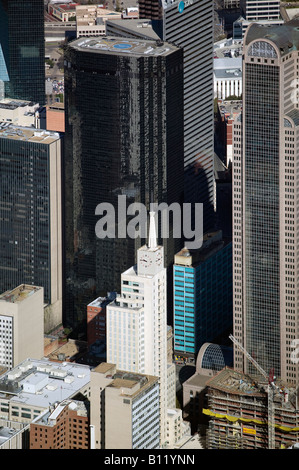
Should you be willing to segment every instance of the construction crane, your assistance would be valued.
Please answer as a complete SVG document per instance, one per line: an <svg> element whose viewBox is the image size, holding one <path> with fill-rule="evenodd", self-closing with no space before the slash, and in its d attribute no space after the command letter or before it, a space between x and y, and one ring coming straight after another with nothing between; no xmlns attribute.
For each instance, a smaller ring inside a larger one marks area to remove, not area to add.
<svg viewBox="0 0 299 470"><path fill-rule="evenodd" d="M265 379L267 380L268 384L267 397L268 395L268 449L275 449L275 439L274 418L274 411L275 413L274 404L274 398L275 386L273 382L269 380L269 376L263 369L252 357L239 342L235 339L233 335L229 335L229 337L234 344L240 349L247 358L256 368Z"/></svg>

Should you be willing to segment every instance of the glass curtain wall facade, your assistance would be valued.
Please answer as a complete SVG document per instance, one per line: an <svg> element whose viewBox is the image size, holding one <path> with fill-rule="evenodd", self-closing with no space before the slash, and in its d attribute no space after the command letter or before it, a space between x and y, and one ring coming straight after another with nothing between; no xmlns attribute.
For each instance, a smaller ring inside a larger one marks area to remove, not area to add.
<svg viewBox="0 0 299 470"><path fill-rule="evenodd" d="M211 230L215 225L214 214L215 198L214 183L214 131L213 100L214 96L213 85L213 44L214 40L213 21L214 8L212 0L195 0L191 2L175 0L139 0L140 17L152 19L153 28L162 39L182 47L184 51L184 171L185 175L184 192L184 198L186 203L204 203L203 216L204 232Z"/></svg>
<svg viewBox="0 0 299 470"><path fill-rule="evenodd" d="M232 243L230 242L203 261L199 262L194 261L192 266L183 266L175 261L174 268L174 351L177 356L185 358L195 358L201 346L207 342L212 342L219 338L232 327L233 319L232 272Z"/></svg>
<svg viewBox="0 0 299 470"><path fill-rule="evenodd" d="M261 359L267 371L272 367L276 370L280 370L279 354L280 344L280 297L279 293L280 277L279 202L279 120L280 110L279 95L280 91L279 74L279 67L272 65L246 64L245 99L245 110L244 114L246 138L244 143L245 213L244 227L246 239L245 254L246 272L245 276L246 292L246 337L247 348L255 358Z"/></svg>
<svg viewBox="0 0 299 470"><path fill-rule="evenodd" d="M5 96L15 99L19 99L32 101L41 105L45 105L45 49L44 26L44 4L43 0L32 0L28 1L10 0L0 0L0 43L8 74L8 81L5 79Z"/></svg>
<svg viewBox="0 0 299 470"><path fill-rule="evenodd" d="M183 85L182 50L174 46L158 45L154 42L145 42L126 40L128 48L132 47L169 49L169 53L145 54L124 53L112 46L125 42L106 38L109 50L85 49L73 43L66 49L65 82L66 124L65 151L66 271L66 301L68 316L67 321L73 324L86 318L86 305L97 295L106 295L108 291L120 291L121 273L136 263L136 250L144 241L140 239L130 239L125 233L123 238L118 232L118 196L126 196L125 206L120 215L126 221L126 210L128 205L134 202L143 203L148 209L150 202L182 203L183 189L183 128L182 95ZM110 203L115 208L116 222L116 238L96 238L95 227L99 217L95 215L95 209L99 203ZM165 248L168 265L173 258L180 239L172 239L171 232Z"/></svg>
<svg viewBox="0 0 299 470"><path fill-rule="evenodd" d="M296 170L299 161L298 146L299 102L298 98L299 22L295 20L280 26L263 27L258 25L249 26L244 39L243 82L243 105L242 120L235 124L242 124L242 137L238 136L234 153L236 164L233 170L233 177L234 283L234 336L266 372L290 383L298 383L297 337L298 325L298 288L296 280L298 269L298 256L296 246L298 235L298 178ZM233 354L235 367L253 375L259 373L236 347Z"/></svg>
<svg viewBox="0 0 299 470"><path fill-rule="evenodd" d="M51 303L51 218L50 211L56 208L51 208L50 199L50 145L3 137L1 135L0 140L0 254L1 261L0 266L0 293L12 289L21 284L38 285L44 287L44 297L45 303Z"/></svg>

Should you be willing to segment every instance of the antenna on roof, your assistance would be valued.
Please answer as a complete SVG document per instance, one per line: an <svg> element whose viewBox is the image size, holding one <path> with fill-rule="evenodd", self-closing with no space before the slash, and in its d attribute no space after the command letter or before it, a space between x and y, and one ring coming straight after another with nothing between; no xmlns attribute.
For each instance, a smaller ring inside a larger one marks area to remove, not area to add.
<svg viewBox="0 0 299 470"><path fill-rule="evenodd" d="M151 249L155 249L157 246L157 238L156 229L155 216L155 212L151 211L150 214L149 234L148 241L148 247Z"/></svg>

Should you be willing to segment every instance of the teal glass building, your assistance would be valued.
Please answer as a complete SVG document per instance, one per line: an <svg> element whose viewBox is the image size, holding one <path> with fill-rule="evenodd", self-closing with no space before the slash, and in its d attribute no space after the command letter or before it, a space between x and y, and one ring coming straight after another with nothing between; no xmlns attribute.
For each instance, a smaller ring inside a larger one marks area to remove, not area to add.
<svg viewBox="0 0 299 470"><path fill-rule="evenodd" d="M41 105L45 105L45 50L44 27L44 4L43 0L32 0L28 1L10 0L0 0L0 79L4 81L5 85L5 96L11 98L32 101Z"/></svg>
<svg viewBox="0 0 299 470"><path fill-rule="evenodd" d="M200 348L204 343L221 341L232 327L233 322L232 271L232 243L222 239L221 231L213 233L215 234L205 234L202 248L194 252L185 248L175 256L174 271L174 352L177 359L193 362Z"/></svg>

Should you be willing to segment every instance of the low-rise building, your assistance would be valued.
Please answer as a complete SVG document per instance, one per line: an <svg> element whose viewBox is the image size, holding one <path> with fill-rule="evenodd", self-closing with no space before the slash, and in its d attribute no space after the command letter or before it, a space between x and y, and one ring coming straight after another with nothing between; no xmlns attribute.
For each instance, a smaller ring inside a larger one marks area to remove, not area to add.
<svg viewBox="0 0 299 470"><path fill-rule="evenodd" d="M29 424L24 424L12 422L7 422L0 420L0 450L12 450L29 449L29 431L30 427Z"/></svg>
<svg viewBox="0 0 299 470"><path fill-rule="evenodd" d="M139 12L138 7L128 7L122 11L122 19L138 19L139 17Z"/></svg>
<svg viewBox="0 0 299 470"><path fill-rule="evenodd" d="M216 98L225 100L228 96L232 96L241 97L242 93L242 57L225 57L221 58L214 58L214 95Z"/></svg>
<svg viewBox="0 0 299 470"><path fill-rule="evenodd" d="M62 134L65 130L65 114L64 103L59 102L55 102L48 106L46 106L46 129L49 131L61 132Z"/></svg>
<svg viewBox="0 0 299 470"><path fill-rule="evenodd" d="M99 297L94 300L87 305L87 340L88 346L90 346L97 341L106 341L106 308L109 303L116 299L116 293L111 292L105 297Z"/></svg>
<svg viewBox="0 0 299 470"><path fill-rule="evenodd" d="M44 124L45 108L40 106L38 103L34 103L30 101L12 99L8 98L4 98L0 100L0 123L10 123L17 126L33 127L38 128L43 128Z"/></svg>
<svg viewBox="0 0 299 470"><path fill-rule="evenodd" d="M100 449L150 449L159 448L160 429L159 402L159 387L158 378L147 375L116 370L115 364L102 363L91 371L91 448Z"/></svg>
<svg viewBox="0 0 299 470"><path fill-rule="evenodd" d="M0 295L0 364L10 369L16 366L28 357L35 357L39 359L44 356L44 301L43 288L35 286L27 285L23 284L15 288Z"/></svg>
<svg viewBox="0 0 299 470"><path fill-rule="evenodd" d="M48 6L48 13L63 22L67 22L70 21L75 20L76 16L76 8L78 4L79 3L65 3L57 4L49 3Z"/></svg>
<svg viewBox="0 0 299 470"><path fill-rule="evenodd" d="M102 36L106 34L106 21L110 19L122 19L122 14L112 10L108 10L101 5L76 5L76 32L77 38L81 37L96 36Z"/></svg>
<svg viewBox="0 0 299 470"><path fill-rule="evenodd" d="M56 406L52 407L41 416L35 419L30 426L30 449L89 449L89 405L88 401L70 400L66 400Z"/></svg>
<svg viewBox="0 0 299 470"><path fill-rule="evenodd" d="M89 398L90 390L90 367L86 365L81 365L69 362L59 363L54 362L44 359L39 360L35 359L27 359L11 370L0 376L0 420L7 420L25 424L29 424L42 413L48 411L50 407L67 399L72 399L79 393Z"/></svg>

